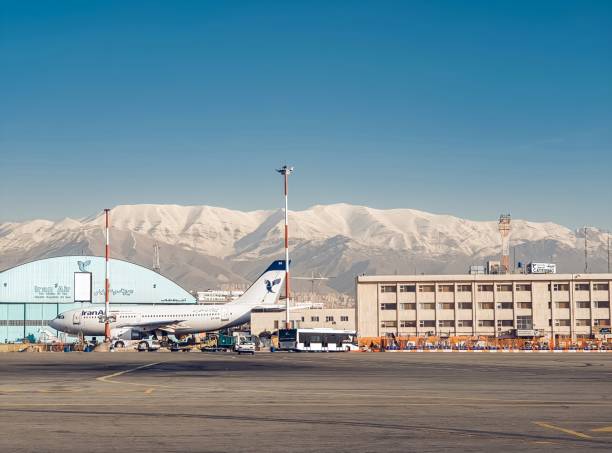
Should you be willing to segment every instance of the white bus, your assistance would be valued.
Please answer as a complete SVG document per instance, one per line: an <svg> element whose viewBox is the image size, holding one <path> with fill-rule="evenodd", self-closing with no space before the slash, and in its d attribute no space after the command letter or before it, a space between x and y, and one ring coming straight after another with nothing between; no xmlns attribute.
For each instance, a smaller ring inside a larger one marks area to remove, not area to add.
<svg viewBox="0 0 612 453"><path fill-rule="evenodd" d="M358 346L356 342L356 332L348 330L337 330L326 328L305 328L301 329L279 329L279 350L293 351L334 352L359 350Z"/></svg>

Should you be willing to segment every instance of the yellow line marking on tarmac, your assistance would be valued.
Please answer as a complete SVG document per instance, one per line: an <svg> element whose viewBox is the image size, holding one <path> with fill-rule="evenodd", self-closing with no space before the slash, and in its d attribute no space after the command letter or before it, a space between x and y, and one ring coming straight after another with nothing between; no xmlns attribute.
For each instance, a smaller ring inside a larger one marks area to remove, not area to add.
<svg viewBox="0 0 612 453"><path fill-rule="evenodd" d="M593 432L612 432L612 426L608 426L606 427L599 428L593 429L590 430Z"/></svg>
<svg viewBox="0 0 612 453"><path fill-rule="evenodd" d="M150 387L157 387L161 388L163 387L168 388L172 388L173 387L159 385L155 384L139 383L118 381L110 380L112 379L128 373L130 373L142 369L151 367L159 364L164 362L155 362L148 364L142 365L135 368L130 369L114 373L109 375L103 376L96 378L97 381L108 383L127 385L143 386Z"/></svg>
<svg viewBox="0 0 612 453"><path fill-rule="evenodd" d="M572 430L560 427L543 422L533 422L537 425L541 427L547 428L563 432L579 438L587 439L591 439L592 437L586 434Z"/></svg>
<svg viewBox="0 0 612 453"><path fill-rule="evenodd" d="M145 390L144 393L147 394L151 394L155 389L153 388L149 388Z"/></svg>

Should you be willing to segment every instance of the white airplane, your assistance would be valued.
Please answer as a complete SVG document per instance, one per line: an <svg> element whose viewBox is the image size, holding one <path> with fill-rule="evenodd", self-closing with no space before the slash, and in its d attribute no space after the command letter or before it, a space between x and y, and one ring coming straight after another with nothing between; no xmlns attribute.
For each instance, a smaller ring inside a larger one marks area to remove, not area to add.
<svg viewBox="0 0 612 453"><path fill-rule="evenodd" d="M172 335L179 337L186 335L217 330L243 324L249 321L251 311L257 307L274 307L279 296L279 291L285 279L285 260L279 260L272 263L260 277L237 299L226 304L210 305L191 304L187 305L149 305L111 306L109 314L111 325L111 338L116 339L140 339L153 334L158 338ZM104 305L93 304L82 308L74 309L61 313L48 324L53 329L75 335L81 334L85 336L104 336Z"/></svg>

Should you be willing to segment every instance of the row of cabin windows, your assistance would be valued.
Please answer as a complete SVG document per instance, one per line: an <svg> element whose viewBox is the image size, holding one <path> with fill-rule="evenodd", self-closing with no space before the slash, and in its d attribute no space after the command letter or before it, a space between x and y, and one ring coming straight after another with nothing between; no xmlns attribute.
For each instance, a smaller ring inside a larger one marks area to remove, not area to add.
<svg viewBox="0 0 612 453"><path fill-rule="evenodd" d="M438 292L455 292L455 284L438 284ZM600 282L598 283L593 283L593 291L609 291L609 283ZM398 290L398 285L381 285L381 293L396 293ZM494 288L494 284L478 284L476 289L480 292L493 292ZM553 291L569 291L569 283L554 283L552 286ZM431 284L422 284L418 286L418 292L435 292L435 285ZM413 285L399 284L399 292L416 292L417 285ZM519 292L532 290L532 285L528 283L516 283L515 290ZM513 284L497 284L496 288L498 292L512 292L513 288ZM472 284L457 284L457 292L471 292L472 288ZM590 287L589 283L575 283L575 291L589 291ZM551 291L551 284L548 284L548 290Z"/></svg>

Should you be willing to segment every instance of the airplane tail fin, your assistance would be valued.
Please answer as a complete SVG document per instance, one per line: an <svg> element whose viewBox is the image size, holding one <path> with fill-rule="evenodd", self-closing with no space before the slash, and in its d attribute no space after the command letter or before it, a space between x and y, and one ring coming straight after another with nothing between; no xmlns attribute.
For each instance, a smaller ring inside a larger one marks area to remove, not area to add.
<svg viewBox="0 0 612 453"><path fill-rule="evenodd" d="M285 280L285 260L278 260L273 262L249 288L238 298L227 304L246 304L255 306L265 304L275 304L279 297L281 289Z"/></svg>

